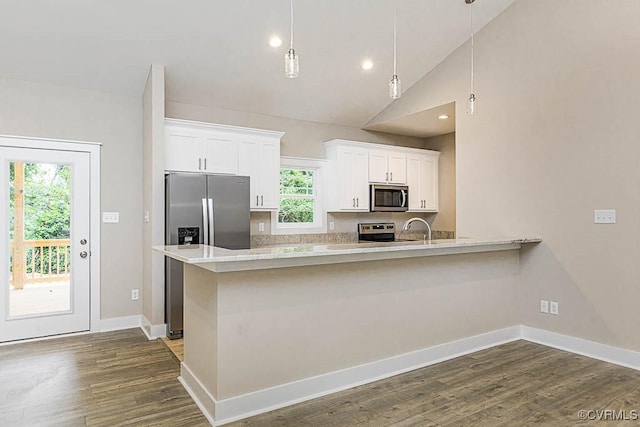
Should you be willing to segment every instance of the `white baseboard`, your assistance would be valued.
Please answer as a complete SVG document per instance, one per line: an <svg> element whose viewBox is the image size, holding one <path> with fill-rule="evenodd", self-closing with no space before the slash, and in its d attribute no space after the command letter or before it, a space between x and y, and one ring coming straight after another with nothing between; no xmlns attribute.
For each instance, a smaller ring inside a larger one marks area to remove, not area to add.
<svg viewBox="0 0 640 427"><path fill-rule="evenodd" d="M92 325L91 332L102 332L125 329L140 327L141 325L141 315L130 315L132 316L127 316L112 318L100 319L97 323L97 325Z"/></svg>
<svg viewBox="0 0 640 427"><path fill-rule="evenodd" d="M166 324L162 324L152 325L150 321L143 315L141 315L141 328L149 340L160 338L166 336Z"/></svg>
<svg viewBox="0 0 640 427"><path fill-rule="evenodd" d="M640 370L640 353L633 351L584 339L521 325L521 335L522 339L577 354L637 370Z"/></svg>
<svg viewBox="0 0 640 427"><path fill-rule="evenodd" d="M305 401L376 381L498 345L520 339L520 326L511 327L447 343L369 363L277 386L235 397L217 401L206 390L184 363L182 365L182 375L181 382L210 422L214 419L217 426Z"/></svg>
<svg viewBox="0 0 640 427"><path fill-rule="evenodd" d="M181 364L181 374L178 379L188 393L211 425L220 425L214 423L214 418L217 402L214 397L210 394L206 388L192 372L183 361Z"/></svg>

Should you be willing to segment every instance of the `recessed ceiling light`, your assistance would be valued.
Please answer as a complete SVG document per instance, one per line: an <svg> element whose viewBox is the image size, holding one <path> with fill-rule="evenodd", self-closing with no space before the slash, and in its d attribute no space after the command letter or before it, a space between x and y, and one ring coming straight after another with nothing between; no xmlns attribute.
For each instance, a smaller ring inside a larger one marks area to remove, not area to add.
<svg viewBox="0 0 640 427"><path fill-rule="evenodd" d="M272 36L269 41L269 45L272 47L276 48L281 46L282 44L282 40L277 36Z"/></svg>
<svg viewBox="0 0 640 427"><path fill-rule="evenodd" d="M363 70L371 70L373 67L373 62L370 60L368 59L363 61L361 66Z"/></svg>
<svg viewBox="0 0 640 427"><path fill-rule="evenodd" d="M449 118L450 116L446 114L442 114L436 117L441 120L445 120Z"/></svg>

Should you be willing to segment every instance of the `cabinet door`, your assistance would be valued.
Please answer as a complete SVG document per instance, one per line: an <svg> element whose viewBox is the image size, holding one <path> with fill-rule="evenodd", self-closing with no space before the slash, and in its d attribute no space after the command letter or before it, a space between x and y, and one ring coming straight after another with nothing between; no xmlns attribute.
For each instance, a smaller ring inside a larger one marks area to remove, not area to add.
<svg viewBox="0 0 640 427"><path fill-rule="evenodd" d="M407 159L407 184L409 188L409 210L416 211L424 210L424 198L422 192L422 181L423 177L421 173L423 166L423 157L417 157L409 156Z"/></svg>
<svg viewBox="0 0 640 427"><path fill-rule="evenodd" d="M358 151L354 153L353 165L351 178L353 195L356 199L356 205L355 210L360 211L367 212L370 210L369 201L369 183L367 179L369 175L369 153L366 151Z"/></svg>
<svg viewBox="0 0 640 427"><path fill-rule="evenodd" d="M259 142L245 139L240 139L238 146L238 174L244 176L250 176L250 206L252 210L256 209L260 207L259 201L260 202L257 185L258 184L257 171L260 166L259 161Z"/></svg>
<svg viewBox="0 0 640 427"><path fill-rule="evenodd" d="M279 187L280 183L280 150L279 141L274 141L262 142L260 145L260 157L258 160L259 165L258 172L258 186L260 194L260 208L272 210L279 208L280 191Z"/></svg>
<svg viewBox="0 0 640 427"><path fill-rule="evenodd" d="M203 137L203 170L210 173L229 174L238 174L238 140L235 135L213 132L206 132Z"/></svg>
<svg viewBox="0 0 640 427"><path fill-rule="evenodd" d="M356 153L353 151L346 148L339 149L340 150L336 173L338 177L337 182L337 187L328 191L337 191L339 195L338 198L338 208L341 210L351 210L355 209L355 196L353 190L353 169L355 168L356 160Z"/></svg>
<svg viewBox="0 0 640 427"><path fill-rule="evenodd" d="M199 133L186 129L167 127L165 131L165 140L164 169L172 171L198 172L203 171L202 144L202 139Z"/></svg>
<svg viewBox="0 0 640 427"><path fill-rule="evenodd" d="M384 151L370 150L369 153L368 165L369 169L368 176L368 181L378 183L386 183L388 180L388 154Z"/></svg>
<svg viewBox="0 0 640 427"><path fill-rule="evenodd" d="M430 211L438 211L438 157L434 156L428 156L421 162L420 175L420 181L422 185L422 195L425 202L425 210Z"/></svg>
<svg viewBox="0 0 640 427"><path fill-rule="evenodd" d="M406 154L402 153L398 153L390 152L388 155L388 169L389 175L388 182L395 184L406 184L407 180L407 158Z"/></svg>

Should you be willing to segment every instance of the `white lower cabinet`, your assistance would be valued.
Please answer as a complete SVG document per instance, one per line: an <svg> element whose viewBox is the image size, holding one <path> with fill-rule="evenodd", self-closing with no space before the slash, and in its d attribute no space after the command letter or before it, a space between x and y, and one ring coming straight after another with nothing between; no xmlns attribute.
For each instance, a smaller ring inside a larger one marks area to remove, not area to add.
<svg viewBox="0 0 640 427"><path fill-rule="evenodd" d="M438 212L438 165L439 153L435 152L431 152L428 154L411 154L407 156L407 184L409 188L409 211L424 212Z"/></svg>

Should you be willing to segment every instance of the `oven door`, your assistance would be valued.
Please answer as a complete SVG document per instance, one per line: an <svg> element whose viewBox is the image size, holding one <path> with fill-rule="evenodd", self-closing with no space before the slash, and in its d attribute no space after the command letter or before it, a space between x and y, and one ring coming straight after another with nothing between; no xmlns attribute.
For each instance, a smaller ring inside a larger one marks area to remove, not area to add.
<svg viewBox="0 0 640 427"><path fill-rule="evenodd" d="M371 203L370 210L372 212L403 212L408 210L409 195L407 186L383 185L370 185L371 195L370 199Z"/></svg>

